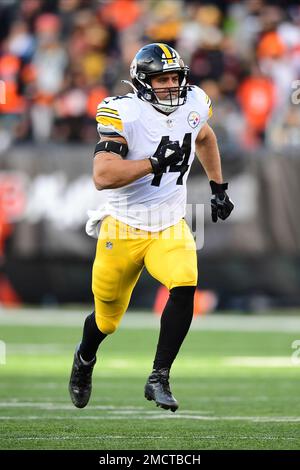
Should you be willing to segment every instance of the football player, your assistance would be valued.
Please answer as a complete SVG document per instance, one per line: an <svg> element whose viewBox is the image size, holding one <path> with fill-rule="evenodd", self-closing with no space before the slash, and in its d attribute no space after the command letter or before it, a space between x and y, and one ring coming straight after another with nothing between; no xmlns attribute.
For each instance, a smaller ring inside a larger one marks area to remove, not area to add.
<svg viewBox="0 0 300 470"><path fill-rule="evenodd" d="M76 348L69 386L70 397L76 407L82 408L87 405L91 392L93 368L96 362L96 353L101 342L116 330L128 306L132 292L144 267L156 279L168 288L170 294L161 318L160 332L152 370L144 389L145 398L152 400L161 407L175 412L179 404L170 391L169 378L170 370L192 321L194 293L197 285L197 269L196 246L192 235L184 219L186 204L186 183L195 152L208 176L212 192L211 205L212 220L226 219L234 207L226 192L228 184L223 182L219 152L215 134L207 122L212 113L211 101L202 89L188 84L188 68L175 50L165 44L155 43L146 46L138 51L130 67L132 92L122 96L108 97L99 104L96 117L100 139L95 148L93 171L94 184L98 190L106 190L108 203L95 221L101 223L92 275L92 288L94 296L95 311L85 319L82 341ZM91 235L93 223L88 228Z"/></svg>

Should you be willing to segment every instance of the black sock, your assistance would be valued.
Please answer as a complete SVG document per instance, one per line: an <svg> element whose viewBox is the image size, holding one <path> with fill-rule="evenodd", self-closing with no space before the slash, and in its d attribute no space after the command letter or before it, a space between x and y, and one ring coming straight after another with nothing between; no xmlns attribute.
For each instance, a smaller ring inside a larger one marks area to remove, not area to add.
<svg viewBox="0 0 300 470"><path fill-rule="evenodd" d="M98 327L95 320L95 312L94 312L88 316L85 321L83 331L83 335L79 350L79 353L83 360L90 361L94 359L96 355L98 348L100 344L104 339L107 335L101 332Z"/></svg>
<svg viewBox="0 0 300 470"><path fill-rule="evenodd" d="M194 294L196 287L192 286L183 286L171 289L169 298L162 314L160 332L155 359L154 360L153 369L170 368L174 360L189 329L193 316L193 310Z"/></svg>

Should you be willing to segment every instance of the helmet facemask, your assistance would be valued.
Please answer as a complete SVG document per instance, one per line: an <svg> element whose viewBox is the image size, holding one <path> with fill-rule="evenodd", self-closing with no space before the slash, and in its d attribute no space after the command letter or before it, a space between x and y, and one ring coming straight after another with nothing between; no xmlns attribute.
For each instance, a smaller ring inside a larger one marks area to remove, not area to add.
<svg viewBox="0 0 300 470"><path fill-rule="evenodd" d="M141 98L149 102L156 108L163 112L168 113L174 112L180 106L186 103L187 90L187 86L185 84L186 80L184 78L183 85L179 78L179 86L167 87L154 87L146 82L144 82L143 86L140 91Z"/></svg>

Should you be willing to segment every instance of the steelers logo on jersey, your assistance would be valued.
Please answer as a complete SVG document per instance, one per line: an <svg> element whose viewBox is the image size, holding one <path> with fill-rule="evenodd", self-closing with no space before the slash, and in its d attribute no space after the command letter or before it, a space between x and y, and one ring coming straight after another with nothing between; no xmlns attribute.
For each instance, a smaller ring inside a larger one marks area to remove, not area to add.
<svg viewBox="0 0 300 470"><path fill-rule="evenodd" d="M196 128L199 124L201 119L199 113L195 111L193 111L189 113L188 117L188 121L189 125L193 128Z"/></svg>

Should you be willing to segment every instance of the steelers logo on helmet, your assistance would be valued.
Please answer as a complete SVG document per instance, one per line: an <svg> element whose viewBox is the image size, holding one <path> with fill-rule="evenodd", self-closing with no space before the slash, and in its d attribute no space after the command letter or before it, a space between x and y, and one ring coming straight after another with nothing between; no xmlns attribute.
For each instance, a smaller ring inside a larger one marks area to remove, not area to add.
<svg viewBox="0 0 300 470"><path fill-rule="evenodd" d="M130 75L132 79L134 79L136 75L137 63L136 58L134 58L130 66Z"/></svg>
<svg viewBox="0 0 300 470"><path fill-rule="evenodd" d="M161 43L154 43L145 46L138 51L131 64L130 69L130 74L132 81L131 85L139 98L144 101L148 102L157 109L165 113L170 113L176 110L180 106L185 104L187 97L189 68L185 66L177 51L168 45ZM161 74L174 72L178 73L179 85L171 88L165 88L166 92L166 97L160 98L157 90L152 87L152 78Z"/></svg>

